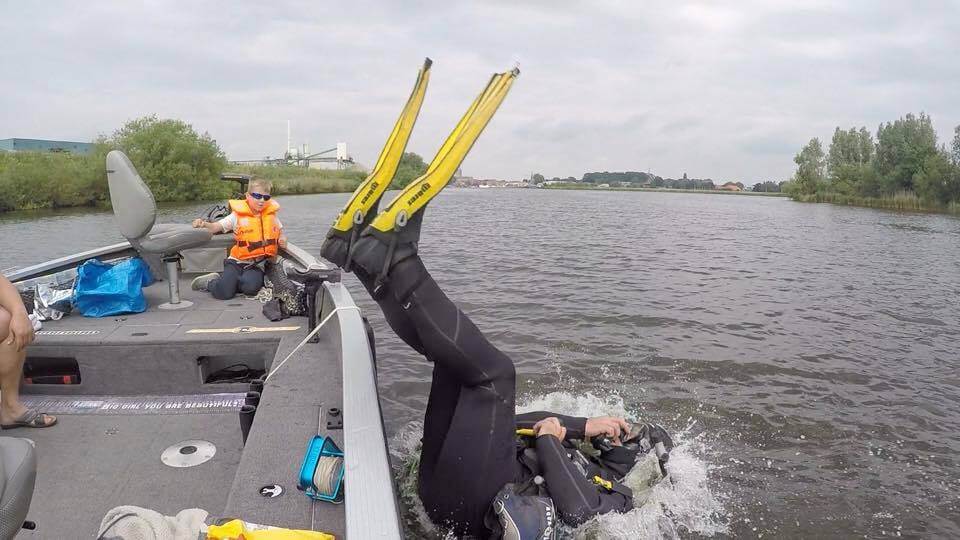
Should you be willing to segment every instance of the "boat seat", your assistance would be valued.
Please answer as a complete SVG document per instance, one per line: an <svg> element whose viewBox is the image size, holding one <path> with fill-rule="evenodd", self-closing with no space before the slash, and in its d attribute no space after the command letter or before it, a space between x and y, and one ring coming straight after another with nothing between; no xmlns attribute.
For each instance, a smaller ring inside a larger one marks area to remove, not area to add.
<svg viewBox="0 0 960 540"><path fill-rule="evenodd" d="M169 301L159 307L163 309L178 309L192 305L190 301L181 300L179 292L180 251L205 245L210 242L213 233L203 228L197 229L188 224L156 224L157 207L153 194L137 172L128 157L121 151L115 150L107 153L106 166L111 202L121 233L139 253L159 255L165 265L169 289Z"/></svg>
<svg viewBox="0 0 960 540"><path fill-rule="evenodd" d="M12 539L23 528L33 494L37 470L35 450L32 442L26 439L10 437L0 437L0 494L0 540Z"/></svg>

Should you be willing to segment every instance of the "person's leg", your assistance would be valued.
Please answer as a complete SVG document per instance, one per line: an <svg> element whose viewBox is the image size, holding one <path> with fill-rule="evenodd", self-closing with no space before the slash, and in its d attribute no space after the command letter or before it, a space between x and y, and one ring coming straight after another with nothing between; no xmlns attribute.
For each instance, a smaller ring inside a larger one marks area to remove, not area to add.
<svg viewBox="0 0 960 540"><path fill-rule="evenodd" d="M11 316L8 311L0 306L0 424L9 424L22 416L27 410L19 400L19 388L22 377L23 367L26 356L25 350L17 351L14 346L5 344L9 331ZM42 424L51 424L57 419L48 415L42 415Z"/></svg>
<svg viewBox="0 0 960 540"><path fill-rule="evenodd" d="M243 268L239 281L239 291L248 296L255 296L263 286L264 282L264 273L257 265L249 265Z"/></svg>
<svg viewBox="0 0 960 540"><path fill-rule="evenodd" d="M392 295L380 295L379 299L374 293L374 278L369 275L361 268L357 267L353 270L355 275L371 296L378 304L392 330L409 346L419 353L425 355L426 353L417 331L410 318Z"/></svg>
<svg viewBox="0 0 960 540"><path fill-rule="evenodd" d="M241 273L240 265L234 261L227 259L224 262L224 268L220 277L211 281L207 286L207 289L215 299L226 300L232 299L238 291Z"/></svg>
<svg viewBox="0 0 960 540"><path fill-rule="evenodd" d="M391 271L389 284L377 302L405 318L405 324L414 329L427 358L435 363L432 386L425 421L419 480L420 496L429 515L438 524L453 526L458 534L486 535L483 519L496 493L506 484L515 480L519 472L515 442L515 372L512 360L492 345L472 322L443 292L429 274L418 257L414 256L398 264Z"/></svg>

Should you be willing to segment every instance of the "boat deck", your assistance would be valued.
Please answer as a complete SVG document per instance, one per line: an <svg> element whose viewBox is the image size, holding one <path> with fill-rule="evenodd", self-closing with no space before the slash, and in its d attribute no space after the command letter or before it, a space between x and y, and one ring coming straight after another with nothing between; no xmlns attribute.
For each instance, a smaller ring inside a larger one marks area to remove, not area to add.
<svg viewBox="0 0 960 540"><path fill-rule="evenodd" d="M181 296L195 304L175 312L156 308L167 298L167 282L158 282L146 289L149 311L139 314L93 319L72 314L59 321L45 322L36 343L28 349L31 369L47 364L75 361L80 373L80 384L24 384L24 401L58 415L61 422L50 429L8 431L3 434L35 440L38 457L38 478L28 519L37 522L38 530L21 532L23 538L94 537L104 514L117 505L137 505L171 516L186 508L203 508L212 514L207 523L236 516L250 522L324 531L345 537L344 506L312 501L296 489L299 466L308 442L318 432L329 435L343 448L343 430L327 430L324 412L332 407L343 409L340 330L337 317L318 332L319 342L305 344L267 383L245 447L241 440L238 411L248 384L241 382L203 383L210 374L237 363L268 370L298 345L307 334L307 319L299 316L272 323L261 314L262 303L241 296L226 302L189 289L192 274L181 278ZM172 468L159 461L164 448L193 438L216 444L216 455L205 463L189 468ZM273 499L260 496L260 488L274 483L283 487L283 494Z"/></svg>

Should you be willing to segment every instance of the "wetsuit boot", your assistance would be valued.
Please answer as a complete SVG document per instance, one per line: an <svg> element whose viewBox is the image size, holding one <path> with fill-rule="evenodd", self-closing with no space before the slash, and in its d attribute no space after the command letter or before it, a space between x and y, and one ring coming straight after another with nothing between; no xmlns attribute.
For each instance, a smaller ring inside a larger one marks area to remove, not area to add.
<svg viewBox="0 0 960 540"><path fill-rule="evenodd" d="M421 108L429 80L430 69L432 62L428 57L419 73L415 86L382 151L371 173L357 188L346 206L342 209L328 233L325 241L321 248L321 256L339 266L349 271L349 256L350 248L360 232L366 227L376 214L380 199L394 177Z"/></svg>

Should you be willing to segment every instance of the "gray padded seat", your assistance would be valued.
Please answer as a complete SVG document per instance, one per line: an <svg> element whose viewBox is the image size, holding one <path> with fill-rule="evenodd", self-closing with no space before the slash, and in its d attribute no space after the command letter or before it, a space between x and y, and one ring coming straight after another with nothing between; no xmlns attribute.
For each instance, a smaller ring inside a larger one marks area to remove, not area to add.
<svg viewBox="0 0 960 540"><path fill-rule="evenodd" d="M171 309L189 306L191 302L181 301L179 297L179 251L205 245L212 239L212 233L205 229L194 228L189 224L155 224L157 210L155 200L149 188L139 175L130 160L123 152L115 150L108 153L106 160L106 166L111 202L122 235L141 253L160 255L166 265L168 282L170 287L170 302L159 307Z"/></svg>
<svg viewBox="0 0 960 540"><path fill-rule="evenodd" d="M0 540L7 540L12 538L19 532L23 525L32 499L37 471L36 458L33 444L25 439L10 437L0 437L0 505Z"/></svg>

